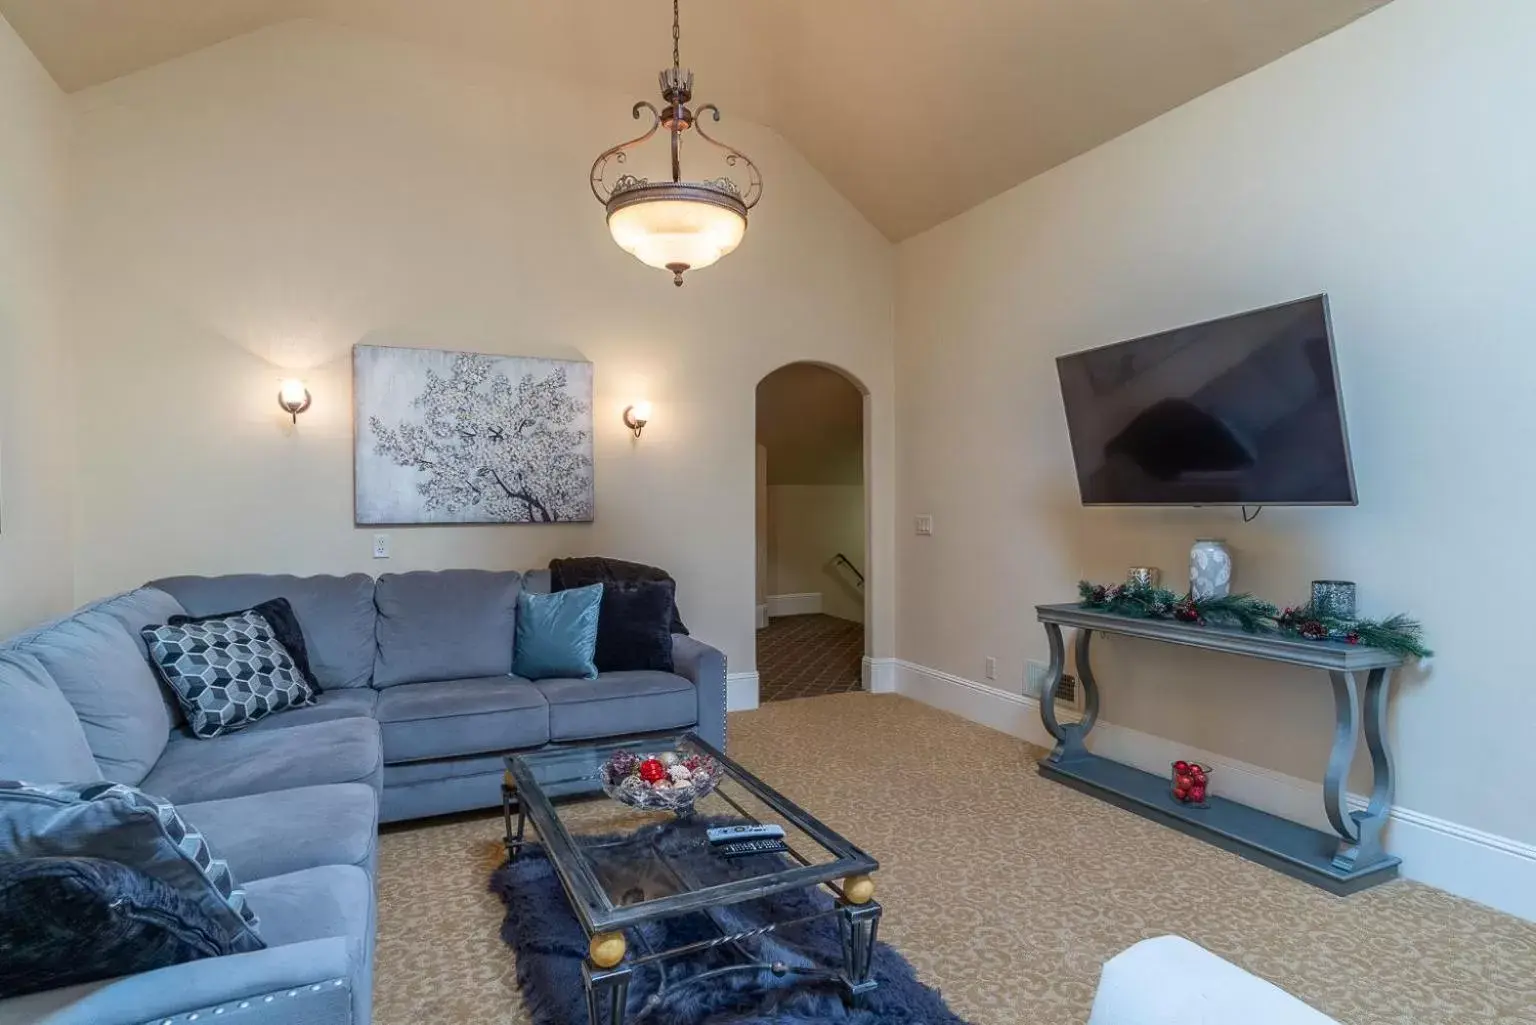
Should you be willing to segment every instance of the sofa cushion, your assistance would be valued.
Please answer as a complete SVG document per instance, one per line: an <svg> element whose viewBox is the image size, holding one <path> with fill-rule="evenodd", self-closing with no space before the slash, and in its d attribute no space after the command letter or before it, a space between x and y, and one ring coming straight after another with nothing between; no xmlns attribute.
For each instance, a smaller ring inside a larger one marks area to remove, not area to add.
<svg viewBox="0 0 1536 1025"><path fill-rule="evenodd" d="M78 715L37 659L24 651L0 649L0 769L0 778L45 782L82 782L102 779L101 772L93 756Z"/></svg>
<svg viewBox="0 0 1536 1025"><path fill-rule="evenodd" d="M168 593L153 587L146 586L96 602L89 607L98 609L119 622L136 643L141 653L147 657L147 651L140 634L143 627L167 622L176 616L183 615L185 611L178 601Z"/></svg>
<svg viewBox="0 0 1536 1025"><path fill-rule="evenodd" d="M595 678L598 671L593 661L599 632L599 616L603 595L602 584L555 593L537 595L525 592L518 595L513 667L513 673L526 679L559 678Z"/></svg>
<svg viewBox="0 0 1536 1025"><path fill-rule="evenodd" d="M378 817L378 795L366 784L348 783L305 787L213 801L183 804L177 808L188 823L197 828L228 865L234 876L245 882L331 864L354 865L372 873Z"/></svg>
<svg viewBox="0 0 1536 1025"><path fill-rule="evenodd" d="M689 681L674 674L650 671L628 671L602 674L594 680L570 679L537 681L533 684L548 702L550 740L569 741L647 732L692 725L697 721L698 710L695 688Z"/></svg>
<svg viewBox="0 0 1536 1025"><path fill-rule="evenodd" d="M506 675L473 679L418 683L389 688L381 693L376 713L382 729L385 758L388 763L459 756L539 746L550 740L548 708L542 695L528 681Z"/></svg>
<svg viewBox="0 0 1536 1025"><path fill-rule="evenodd" d="M383 777L379 725L371 719L354 717L272 730L242 733L206 740L174 735L156 766L141 785L144 790L178 803L201 802L322 784L361 782L379 789Z"/></svg>
<svg viewBox="0 0 1536 1025"><path fill-rule="evenodd" d="M30 634L19 647L37 658L77 713L95 759L104 778L131 784L139 783L159 757L176 720L171 703L137 642L120 619L97 604Z"/></svg>
<svg viewBox="0 0 1536 1025"><path fill-rule="evenodd" d="M124 784L105 782L29 786L11 781L0 781L0 859L48 857L95 857L121 862L164 882L212 916L241 952L262 949L257 917L247 904L245 891L199 831L185 820L170 802Z"/></svg>
<svg viewBox="0 0 1536 1025"><path fill-rule="evenodd" d="M271 947L330 937L346 937L367 946L373 927L373 888L369 876L359 868L349 865L331 865L302 870L252 882L248 888L251 904L263 918L263 935Z"/></svg>
<svg viewBox="0 0 1536 1025"><path fill-rule="evenodd" d="M13 996L128 975L208 957L244 952L235 934L170 885L117 861L96 858L42 857L0 861L0 949L7 954L0 962L0 995Z"/></svg>
<svg viewBox="0 0 1536 1025"><path fill-rule="evenodd" d="M211 738L239 730L267 716L313 703L315 695L287 649L278 641L269 620L253 610L226 617L195 620L144 628L140 633L148 646L150 659L164 681L175 692L194 737Z"/></svg>
<svg viewBox="0 0 1536 1025"><path fill-rule="evenodd" d="M324 689L367 686L372 675L375 652L374 580L362 573L342 577L245 574L212 577L183 576L157 580L151 586L167 592L179 601L188 616L212 615L234 609L246 609L279 596L287 599L302 630L311 669Z"/></svg>
<svg viewBox="0 0 1536 1025"><path fill-rule="evenodd" d="M321 692L313 704L288 710L279 715L269 716L250 725L245 732L254 732L349 718L372 718L379 694L370 688L352 688ZM183 730L183 735L190 735L190 730Z"/></svg>
<svg viewBox="0 0 1536 1025"><path fill-rule="evenodd" d="M511 672L519 573L477 570L444 570L382 575L374 591L377 608L377 655L373 683L378 689L411 683L504 675Z"/></svg>

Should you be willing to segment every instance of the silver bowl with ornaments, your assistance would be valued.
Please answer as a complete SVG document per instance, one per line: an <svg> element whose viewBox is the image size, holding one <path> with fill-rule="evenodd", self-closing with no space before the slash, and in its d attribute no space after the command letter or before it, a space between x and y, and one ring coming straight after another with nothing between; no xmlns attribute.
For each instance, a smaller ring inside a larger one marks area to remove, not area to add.
<svg viewBox="0 0 1536 1025"><path fill-rule="evenodd" d="M723 775L720 765L708 755L671 751L646 754L622 750L610 756L600 771L602 787L605 793L616 801L642 810L669 811L684 816L691 814L695 803L709 794L717 787Z"/></svg>

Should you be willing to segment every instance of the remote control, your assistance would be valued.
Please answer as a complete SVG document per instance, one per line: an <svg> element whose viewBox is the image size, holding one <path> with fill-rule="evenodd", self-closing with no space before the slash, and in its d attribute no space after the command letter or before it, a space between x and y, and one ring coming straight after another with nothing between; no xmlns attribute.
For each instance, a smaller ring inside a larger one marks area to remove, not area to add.
<svg viewBox="0 0 1536 1025"><path fill-rule="evenodd" d="M759 839L782 839L786 833L781 826L772 824L753 824L711 828L707 830L707 837L712 844Z"/></svg>
<svg viewBox="0 0 1536 1025"><path fill-rule="evenodd" d="M788 850L787 844L781 839L757 839L727 842L717 845L714 849L723 856L729 858L744 856L784 852Z"/></svg>

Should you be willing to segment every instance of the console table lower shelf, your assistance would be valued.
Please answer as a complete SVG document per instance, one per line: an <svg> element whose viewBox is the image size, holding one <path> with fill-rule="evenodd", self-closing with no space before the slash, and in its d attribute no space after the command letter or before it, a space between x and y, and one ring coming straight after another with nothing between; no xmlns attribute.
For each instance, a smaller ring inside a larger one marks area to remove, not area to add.
<svg viewBox="0 0 1536 1025"><path fill-rule="evenodd" d="M1396 877L1400 858L1388 856L1363 869L1341 870L1332 865L1339 837L1222 797L1209 797L1205 809L1180 804L1171 797L1168 779L1101 756L1085 754L1056 761L1041 760L1039 774L1294 877L1344 896Z"/></svg>
<svg viewBox="0 0 1536 1025"><path fill-rule="evenodd" d="M1341 896L1396 878L1402 860L1383 849L1382 832L1389 816L1394 792L1392 759L1386 736L1386 709L1392 671L1403 659L1394 653L1341 643L1304 641L1218 628L1128 618L1068 605L1037 605L1037 614L1049 637L1051 660L1040 701L1042 723L1058 744L1039 766L1039 774ZM1091 753L1084 742L1098 719L1099 689L1090 662L1090 641L1094 633L1119 635L1324 670L1331 680L1335 712L1335 734L1323 786L1323 806L1334 832L1325 832L1213 794L1203 809L1175 801L1167 778ZM1083 719L1076 723L1057 721L1055 697L1066 666L1062 627L1076 628L1076 668L1086 702ZM1349 810L1346 783L1362 724L1374 776L1369 804L1362 810ZM1366 674L1362 688L1355 673Z"/></svg>

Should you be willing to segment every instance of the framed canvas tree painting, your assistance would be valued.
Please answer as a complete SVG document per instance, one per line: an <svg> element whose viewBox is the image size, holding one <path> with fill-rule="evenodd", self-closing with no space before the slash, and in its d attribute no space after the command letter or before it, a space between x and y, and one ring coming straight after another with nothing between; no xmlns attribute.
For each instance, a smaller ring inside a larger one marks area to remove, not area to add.
<svg viewBox="0 0 1536 1025"><path fill-rule="evenodd" d="M592 446L592 365L586 362L421 349L359 345L354 347L355 521L361 525L408 524L588 522L593 519L594 497Z"/></svg>

